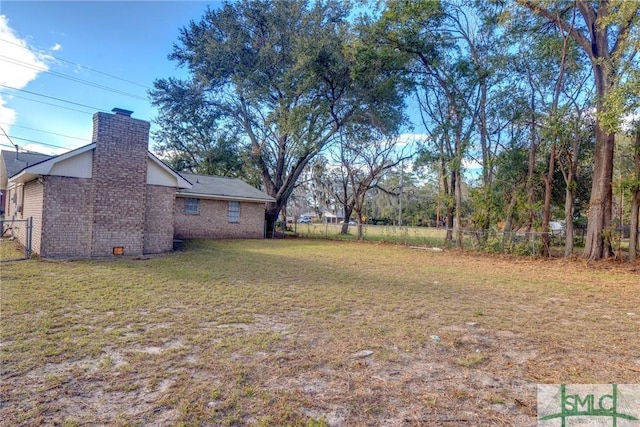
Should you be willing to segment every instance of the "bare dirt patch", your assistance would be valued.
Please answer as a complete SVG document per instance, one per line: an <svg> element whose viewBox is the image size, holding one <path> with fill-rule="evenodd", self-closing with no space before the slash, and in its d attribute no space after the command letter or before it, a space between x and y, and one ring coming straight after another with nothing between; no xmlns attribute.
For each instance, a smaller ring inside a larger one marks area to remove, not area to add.
<svg viewBox="0 0 640 427"><path fill-rule="evenodd" d="M0 419L3 425L278 425L331 426L536 425L536 383L640 383L640 351L636 341L640 323L640 275L630 265L610 263L588 265L580 261L522 259L510 257L481 257L463 253L419 251L384 245L296 240L292 241L194 242L182 253L147 260L53 261L29 261L3 266L0 351Z"/></svg>

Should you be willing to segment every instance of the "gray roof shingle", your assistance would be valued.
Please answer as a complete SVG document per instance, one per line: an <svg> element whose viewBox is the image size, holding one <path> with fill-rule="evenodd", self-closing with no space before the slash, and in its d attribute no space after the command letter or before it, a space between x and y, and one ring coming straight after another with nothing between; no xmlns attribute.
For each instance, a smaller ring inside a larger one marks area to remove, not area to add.
<svg viewBox="0 0 640 427"><path fill-rule="evenodd" d="M54 156L37 153L23 152L17 153L14 151L9 151L3 150L1 153L6 169L7 177L12 177L27 167L51 158Z"/></svg>
<svg viewBox="0 0 640 427"><path fill-rule="evenodd" d="M192 189L182 189L178 191L178 195L189 196L202 196L216 198L247 200L263 202L274 202L275 200L270 196L239 179L215 176L201 175L180 172L180 174L192 184Z"/></svg>

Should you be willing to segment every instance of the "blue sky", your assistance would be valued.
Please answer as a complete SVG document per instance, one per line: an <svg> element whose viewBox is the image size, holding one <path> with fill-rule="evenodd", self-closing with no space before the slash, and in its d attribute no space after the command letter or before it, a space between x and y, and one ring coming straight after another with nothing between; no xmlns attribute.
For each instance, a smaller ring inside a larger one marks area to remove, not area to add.
<svg viewBox="0 0 640 427"><path fill-rule="evenodd" d="M92 115L97 111L110 111L115 107L134 111L133 117L149 121L155 118L156 112L149 102L147 93L154 80L171 76L186 77L188 73L166 58L178 40L179 30L193 20L199 21L208 6L215 9L223 5L220 1L57 1L0 0L0 128L0 150L12 150L15 144L24 150L53 154L60 154L90 143L92 134ZM420 134L405 133L401 138L406 145L425 136ZM4 131L10 136L11 140L5 138Z"/></svg>
<svg viewBox="0 0 640 427"><path fill-rule="evenodd" d="M186 26L192 20L199 20L208 6L218 8L222 2L176 1L12 1L0 0L0 108L0 125L12 138L12 142L27 150L57 154L90 143L92 128L92 115L96 110L107 111L117 107L135 111L133 117L151 121L156 113L147 99L147 92L156 78L185 75L185 71L177 68L177 64L166 59L178 37L180 28ZM13 146L0 131L0 148L6 150ZM49 145L36 144L35 140Z"/></svg>

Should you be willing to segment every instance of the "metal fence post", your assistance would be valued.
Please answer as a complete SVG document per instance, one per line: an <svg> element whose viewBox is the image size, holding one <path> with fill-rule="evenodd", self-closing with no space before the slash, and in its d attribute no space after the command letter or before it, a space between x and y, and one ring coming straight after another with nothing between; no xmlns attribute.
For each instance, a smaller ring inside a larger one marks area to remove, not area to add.
<svg viewBox="0 0 640 427"><path fill-rule="evenodd" d="M25 257L27 259L31 258L32 250L32 236L33 220L32 216L27 219L26 232Z"/></svg>

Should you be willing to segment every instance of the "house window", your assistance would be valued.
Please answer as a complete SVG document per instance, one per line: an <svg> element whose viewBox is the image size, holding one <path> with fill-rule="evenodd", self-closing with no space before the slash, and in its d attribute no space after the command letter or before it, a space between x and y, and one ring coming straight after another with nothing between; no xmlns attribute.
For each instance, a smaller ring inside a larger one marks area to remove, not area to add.
<svg viewBox="0 0 640 427"><path fill-rule="evenodd" d="M240 202L236 201L229 201L228 206L228 221L231 223L238 223L240 219Z"/></svg>
<svg viewBox="0 0 640 427"><path fill-rule="evenodd" d="M185 198L185 214L190 215L198 215L199 213L199 199L193 198Z"/></svg>

